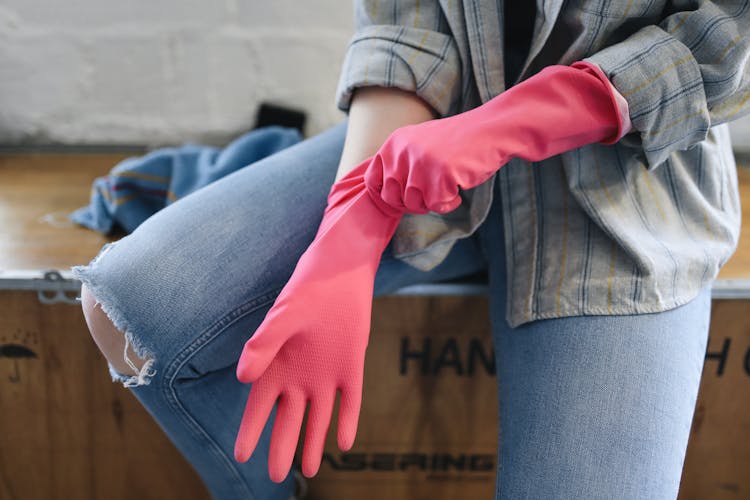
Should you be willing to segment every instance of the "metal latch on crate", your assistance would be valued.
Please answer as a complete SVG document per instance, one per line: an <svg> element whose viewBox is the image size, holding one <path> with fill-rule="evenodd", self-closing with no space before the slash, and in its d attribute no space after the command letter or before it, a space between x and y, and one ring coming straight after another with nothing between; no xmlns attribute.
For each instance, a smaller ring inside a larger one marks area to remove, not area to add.
<svg viewBox="0 0 750 500"><path fill-rule="evenodd" d="M38 299L42 304L64 303L74 305L81 305L77 298L80 294L81 285L80 281L73 279L69 271L62 271L54 270L41 271L43 276L39 277L40 271L0 271L0 290L14 291L23 290L36 291Z"/></svg>

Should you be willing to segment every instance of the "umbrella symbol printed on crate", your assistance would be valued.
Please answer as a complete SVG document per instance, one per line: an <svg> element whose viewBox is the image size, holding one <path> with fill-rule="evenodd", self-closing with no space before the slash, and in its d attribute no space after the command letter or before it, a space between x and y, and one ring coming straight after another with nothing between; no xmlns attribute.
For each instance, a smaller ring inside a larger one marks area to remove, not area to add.
<svg viewBox="0 0 750 500"><path fill-rule="evenodd" d="M20 377L18 369L18 358L38 358L37 354L26 346L18 344L5 344L0 346L0 357L6 357L13 360L14 368L14 374L9 377L9 380L14 383L18 383L20 381Z"/></svg>

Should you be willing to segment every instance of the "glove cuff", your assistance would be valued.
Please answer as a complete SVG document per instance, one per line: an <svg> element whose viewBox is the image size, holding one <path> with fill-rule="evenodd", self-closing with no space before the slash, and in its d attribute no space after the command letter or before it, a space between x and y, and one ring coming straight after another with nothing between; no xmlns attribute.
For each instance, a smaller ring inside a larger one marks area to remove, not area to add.
<svg viewBox="0 0 750 500"><path fill-rule="evenodd" d="M598 65L587 61L579 61L572 64L570 67L584 71L598 78L602 83L611 101L613 109L616 110L617 122L617 130L613 136L604 140L599 142L608 146L617 142L633 128L629 118L629 111L628 104L624 97L618 92Z"/></svg>

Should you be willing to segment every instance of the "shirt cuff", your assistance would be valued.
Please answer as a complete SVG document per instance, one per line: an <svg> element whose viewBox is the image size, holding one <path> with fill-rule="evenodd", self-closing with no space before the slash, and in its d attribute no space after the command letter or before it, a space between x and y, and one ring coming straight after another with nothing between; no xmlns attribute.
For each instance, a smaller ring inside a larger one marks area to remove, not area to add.
<svg viewBox="0 0 750 500"><path fill-rule="evenodd" d="M652 168L664 162L672 152L686 149L706 138L710 125L710 120L700 67L687 46L657 26L648 26L621 42L604 49L584 60L597 64L627 103L632 129L638 135L648 168Z"/></svg>
<svg viewBox="0 0 750 500"><path fill-rule="evenodd" d="M458 98L461 79L459 54L453 38L443 33L423 29L392 25L376 25L363 28L355 35L350 43L342 69L336 94L336 106L346 113L349 109L353 92L356 88L370 86L394 87L415 93L425 101L441 116L447 115Z"/></svg>

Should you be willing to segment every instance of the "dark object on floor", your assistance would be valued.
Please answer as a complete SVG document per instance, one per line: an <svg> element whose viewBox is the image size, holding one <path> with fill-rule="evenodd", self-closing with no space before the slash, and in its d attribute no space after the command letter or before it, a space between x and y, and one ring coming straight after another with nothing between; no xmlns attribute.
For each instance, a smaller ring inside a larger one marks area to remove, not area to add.
<svg viewBox="0 0 750 500"><path fill-rule="evenodd" d="M302 111L288 108L268 103L261 103L260 107L257 114L255 128L259 128L267 126L276 125L286 127L295 128L302 133L306 120L306 114Z"/></svg>

